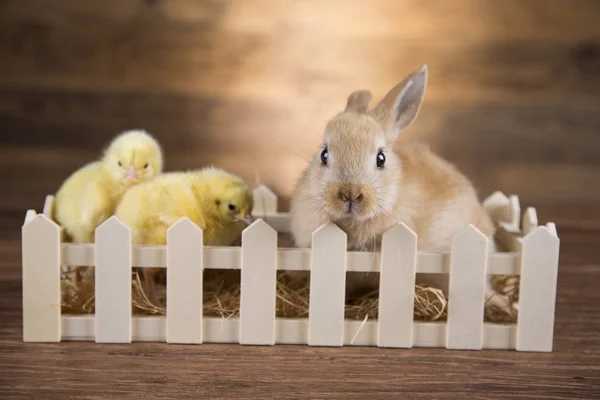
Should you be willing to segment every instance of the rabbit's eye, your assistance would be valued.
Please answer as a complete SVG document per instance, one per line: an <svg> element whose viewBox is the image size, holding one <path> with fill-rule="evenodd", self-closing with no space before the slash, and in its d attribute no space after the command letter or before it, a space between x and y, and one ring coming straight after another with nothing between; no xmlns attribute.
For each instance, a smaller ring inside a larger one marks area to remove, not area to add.
<svg viewBox="0 0 600 400"><path fill-rule="evenodd" d="M376 162L377 168L383 168L384 164L385 164L386 158L383 152L384 151L378 151Z"/></svg>
<svg viewBox="0 0 600 400"><path fill-rule="evenodd" d="M323 165L327 165L328 157L328 150L326 147L321 153L321 161Z"/></svg>

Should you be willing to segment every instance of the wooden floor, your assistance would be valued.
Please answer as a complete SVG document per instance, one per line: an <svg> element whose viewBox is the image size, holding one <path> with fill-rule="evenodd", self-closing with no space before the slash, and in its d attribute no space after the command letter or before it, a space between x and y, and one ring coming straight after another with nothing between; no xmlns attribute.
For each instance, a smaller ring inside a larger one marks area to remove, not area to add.
<svg viewBox="0 0 600 400"><path fill-rule="evenodd" d="M600 0L316 0L0 0L0 317L0 398L30 399L105 398L294 398L361 399L374 398L535 399L600 398L600 139ZM67 174L95 157L112 136L125 129L146 128L164 144L168 170L187 169L214 163L254 181L256 177L277 191L285 208L297 176L319 142L326 119L342 109L347 95L355 89L368 88L378 97L423 62L429 64L430 78L424 107L417 122L406 132L405 140L421 139L459 166L473 180L482 197L498 189L520 195L523 203L539 205L540 222L555 221L561 241L554 353L528 354L506 351L459 352L440 349L387 350L374 348L244 347L233 345L180 346L163 344L97 345L92 343L24 344L21 340L21 305L20 228L27 208L41 209L45 194L54 193Z"/></svg>

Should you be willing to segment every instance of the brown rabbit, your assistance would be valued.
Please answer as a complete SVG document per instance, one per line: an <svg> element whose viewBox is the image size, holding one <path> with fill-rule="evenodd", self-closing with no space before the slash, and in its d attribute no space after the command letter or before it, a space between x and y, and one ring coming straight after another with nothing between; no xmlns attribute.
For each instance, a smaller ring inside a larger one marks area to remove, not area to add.
<svg viewBox="0 0 600 400"><path fill-rule="evenodd" d="M369 91L356 91L349 96L345 110L329 121L326 127L322 149L317 153L297 184L291 203L291 231L298 247L310 247L313 230L331 220L347 233L349 249L358 250L373 250L385 232L398 222L403 222L417 233L419 250L447 250L455 234L469 224L473 224L485 234L491 236L494 231L493 223L483 208L470 181L451 164L437 156L423 144L402 144L394 147L400 132L411 124L417 116L424 96L428 73L427 66L423 66L391 90L373 110L367 110L372 96Z"/></svg>

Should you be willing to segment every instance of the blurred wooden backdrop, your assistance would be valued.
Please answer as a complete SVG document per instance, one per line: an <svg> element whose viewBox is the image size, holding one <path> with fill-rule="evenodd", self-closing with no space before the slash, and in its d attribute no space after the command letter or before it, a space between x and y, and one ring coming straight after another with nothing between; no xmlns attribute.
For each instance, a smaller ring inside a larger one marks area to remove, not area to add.
<svg viewBox="0 0 600 400"><path fill-rule="evenodd" d="M114 0L0 0L0 171L4 195L0 197L0 206L21 212L28 207L40 208L45 194L54 192L69 172L95 157L114 134L126 129L145 128L164 143L168 170L193 168L213 163L273 187L281 196L288 197L307 158L319 146L325 120L343 108L347 95L356 88L371 89L377 98L423 62L430 66L430 79L424 107L417 122L405 132L404 140L422 139L465 171L474 181L482 197L497 189L519 194L525 202L592 202L600 200L600 3L596 0L296 0L212 0L208 1Z"/></svg>

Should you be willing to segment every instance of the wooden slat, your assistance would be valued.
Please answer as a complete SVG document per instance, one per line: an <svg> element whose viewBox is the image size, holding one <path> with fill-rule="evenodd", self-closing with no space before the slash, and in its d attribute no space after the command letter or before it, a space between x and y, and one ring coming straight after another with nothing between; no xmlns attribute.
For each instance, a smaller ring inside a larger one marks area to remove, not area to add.
<svg viewBox="0 0 600 400"><path fill-rule="evenodd" d="M519 197L516 195L510 195L509 197L511 206L510 217L511 221L510 222L513 229L520 232L521 213L521 209Z"/></svg>
<svg viewBox="0 0 600 400"><path fill-rule="evenodd" d="M23 326L23 340L27 342L57 342L61 341L60 319L61 315L60 300L60 227L42 213L23 225L22 232ZM27 212L29 216L34 214Z"/></svg>
<svg viewBox="0 0 600 400"><path fill-rule="evenodd" d="M204 246L204 268L209 269L241 269L241 247L220 247ZM283 248L277 248L278 270L299 271L310 271L311 249ZM133 267L166 267L166 246L147 246L133 245ZM95 253L93 244L83 244L63 243L62 248L62 263L67 265L94 266ZM449 273L450 267L450 253L438 253L419 251L417 258L417 273ZM488 255L488 274L519 274L520 268L519 254L515 252L503 253L490 253ZM347 271L362 272L380 272L380 266L381 254L368 252L347 252ZM521 239L511 238L515 243Z"/></svg>
<svg viewBox="0 0 600 400"><path fill-rule="evenodd" d="M342 346L344 341L344 311L345 295L347 234L331 222L322 226L313 233L310 284L309 323L308 344L312 346Z"/></svg>
<svg viewBox="0 0 600 400"><path fill-rule="evenodd" d="M96 323L95 330L97 343L131 343L132 331L131 288L132 258L131 230L117 218L112 216L95 230L95 309Z"/></svg>
<svg viewBox="0 0 600 400"><path fill-rule="evenodd" d="M522 222L522 231L525 236L537 228L538 224L538 219L536 211L534 207L528 207L523 215Z"/></svg>
<svg viewBox="0 0 600 400"><path fill-rule="evenodd" d="M277 254L277 232L261 220L257 220L242 232L242 254L240 314L240 344L265 345L271 345L275 343L275 317Z"/></svg>
<svg viewBox="0 0 600 400"><path fill-rule="evenodd" d="M378 347L399 347L408 348L412 347L413 338L414 300L417 253L417 235L404 224L398 224L383 235L382 241L378 320Z"/></svg>
<svg viewBox="0 0 600 400"><path fill-rule="evenodd" d="M554 321L559 252L559 239L543 226L538 228L525 237L523 246L522 263L522 269L520 283L519 314L518 319L516 348L520 351L552 351L553 344Z"/></svg>
<svg viewBox="0 0 600 400"><path fill-rule="evenodd" d="M54 196L50 195L47 195L45 199L43 210L43 214L47 216L49 219L53 220L54 218Z"/></svg>
<svg viewBox="0 0 600 400"><path fill-rule="evenodd" d="M550 232L552 234L557 237L558 237L556 226L554 222L548 222L546 225L546 227Z"/></svg>
<svg viewBox="0 0 600 400"><path fill-rule="evenodd" d="M253 198L254 206L252 212L255 217L261 217L268 213L277 213L277 204L278 200L276 194L269 189L267 186L261 185L253 191Z"/></svg>
<svg viewBox="0 0 600 400"><path fill-rule="evenodd" d="M509 198L503 193L499 191L496 191L482 202L485 210L490 216L494 222L511 222L511 204Z"/></svg>
<svg viewBox="0 0 600 400"><path fill-rule="evenodd" d="M27 209L26 215L24 220L24 224L26 224L34 219L37 215L36 211L31 209L29 209L28 211Z"/></svg>
<svg viewBox="0 0 600 400"><path fill-rule="evenodd" d="M225 319L215 317L205 317L203 327L204 343L239 343L239 318ZM133 320L133 341L165 342L166 337L166 317L160 316L135 316ZM278 318L275 323L276 331L276 344L289 344L306 345L308 341L308 319L298 319ZM364 324L360 321L352 321L346 320L344 324L344 345L367 346L375 346L378 340L377 327L377 321L368 321ZM61 318L62 324L62 340L77 341L94 341L94 316L65 316ZM483 349L515 349L516 325L511 325L484 323L484 338ZM413 347L445 347L445 340L446 324L441 322L414 322L414 340Z"/></svg>
<svg viewBox="0 0 600 400"><path fill-rule="evenodd" d="M167 229L167 309L166 313L167 321L167 343L173 343L195 344L202 343L203 295L203 231L187 218L183 218Z"/></svg>
<svg viewBox="0 0 600 400"><path fill-rule="evenodd" d="M452 244L450 273L449 280L449 293L447 339L446 347L450 349L481 349L483 345L483 321L486 279L488 240L475 226L469 225L456 235Z"/></svg>

